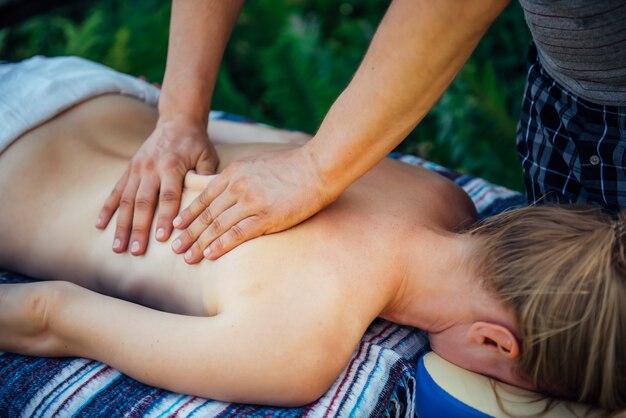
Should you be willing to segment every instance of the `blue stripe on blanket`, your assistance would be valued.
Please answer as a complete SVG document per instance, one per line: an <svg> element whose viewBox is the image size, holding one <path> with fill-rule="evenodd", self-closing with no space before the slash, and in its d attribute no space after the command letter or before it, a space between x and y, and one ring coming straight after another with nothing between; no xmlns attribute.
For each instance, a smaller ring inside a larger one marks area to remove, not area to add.
<svg viewBox="0 0 626 418"><path fill-rule="evenodd" d="M84 359L40 359L5 353L0 354L0 417L39 417L62 416L91 417L101 416L152 417L363 417L414 417L415 384L414 377L418 358L428 349L427 336L422 331L377 319L371 324L344 371L325 395L316 402L302 408L277 408L225 403L172 393L142 384L101 363ZM526 204L525 198L520 194L477 178L460 174L414 156L393 154L390 156L410 164L422 166L446 176L465 189L474 202L481 218L486 217L510 208ZM0 272L0 283L15 283L29 280L18 275Z"/></svg>

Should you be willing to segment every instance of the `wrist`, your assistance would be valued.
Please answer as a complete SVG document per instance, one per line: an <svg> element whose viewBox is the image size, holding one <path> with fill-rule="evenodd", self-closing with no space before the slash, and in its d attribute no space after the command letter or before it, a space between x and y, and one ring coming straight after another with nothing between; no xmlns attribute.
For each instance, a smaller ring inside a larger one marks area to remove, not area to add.
<svg viewBox="0 0 626 418"><path fill-rule="evenodd" d="M185 94L183 88L176 89L177 92L172 92L165 83L158 102L158 109L160 117L173 118L177 116L181 116L194 121L205 126L207 125L211 101L210 102L211 92L206 92L205 89L198 88L193 94ZM202 91L202 94L197 94Z"/></svg>
<svg viewBox="0 0 626 418"><path fill-rule="evenodd" d="M208 121L208 117L203 118L196 115L183 112L176 112L161 114L159 111L159 117L157 122L157 126L165 127L170 126L177 126L179 127L184 126L186 131L192 131L207 132Z"/></svg>
<svg viewBox="0 0 626 418"><path fill-rule="evenodd" d="M21 302L19 306L13 307L12 314L9 318L13 318L12 326L16 328L9 349L27 355L43 356L54 355L68 355L69 344L61 336L59 330L59 321L60 311L67 306L67 295L64 293L75 285L65 282L38 282L26 284L9 285L9 291L13 292L13 299L17 302Z"/></svg>
<svg viewBox="0 0 626 418"><path fill-rule="evenodd" d="M320 154L316 152L315 148L309 145L310 142L298 148L298 150L305 166L309 168L309 172L312 173L313 180L316 185L315 189L325 205L329 204L336 200L349 184L343 185L341 181L333 175L334 170L329 169L329 165Z"/></svg>

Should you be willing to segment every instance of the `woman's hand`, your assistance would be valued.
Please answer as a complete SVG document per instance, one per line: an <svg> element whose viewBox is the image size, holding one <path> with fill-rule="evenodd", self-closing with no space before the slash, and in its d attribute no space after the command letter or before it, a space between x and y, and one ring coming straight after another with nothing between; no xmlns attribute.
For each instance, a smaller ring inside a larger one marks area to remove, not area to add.
<svg viewBox="0 0 626 418"><path fill-rule="evenodd" d="M180 114L167 118L161 117L154 131L133 157L128 168L122 176L107 199L99 215L96 226L100 229L104 229L110 221L115 211L119 208L113 246L113 250L118 253L125 252L129 246L132 255L141 255L146 251L149 233L158 199L159 208L156 229L156 239L163 242L170 238L172 230L172 221L178 212L180 204L184 177L187 171L194 170L200 174L214 174L218 164L217 154L207 135L206 124Z"/></svg>
<svg viewBox="0 0 626 418"><path fill-rule="evenodd" d="M337 196L323 183L314 159L302 148L265 154L261 156L233 162L207 186L205 190L174 220L174 226L178 229L187 229L172 242L172 249L177 253L185 252L185 260L189 263L197 263L204 257L214 260L247 240L266 234L282 231L305 220L333 201Z"/></svg>

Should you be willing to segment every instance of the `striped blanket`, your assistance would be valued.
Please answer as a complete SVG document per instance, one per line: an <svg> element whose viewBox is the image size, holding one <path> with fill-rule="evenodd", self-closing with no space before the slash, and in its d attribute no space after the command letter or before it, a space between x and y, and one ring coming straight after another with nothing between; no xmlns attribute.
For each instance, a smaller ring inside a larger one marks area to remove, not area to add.
<svg viewBox="0 0 626 418"><path fill-rule="evenodd" d="M415 417L414 399L415 393L414 377L418 358L428 349L427 335L422 331L377 319L371 325L362 339L345 370L324 396L312 404L299 408L275 408L226 403L173 393L142 384L99 362L83 359L63 359L33 358L0 352L0 417L39 417L66 416L89 417L97 416L154 417L312 417ZM464 188L476 205L481 219L508 208L525 204L525 199L522 195L480 179L460 174L413 156L392 154L392 158L431 169L451 179ZM29 280L14 274L0 272L0 283L15 283Z"/></svg>

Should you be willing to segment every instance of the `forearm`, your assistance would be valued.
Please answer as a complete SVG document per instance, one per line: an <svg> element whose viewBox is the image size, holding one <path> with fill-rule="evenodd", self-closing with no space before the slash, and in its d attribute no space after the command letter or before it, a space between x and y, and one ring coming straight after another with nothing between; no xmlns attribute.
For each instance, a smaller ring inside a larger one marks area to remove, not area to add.
<svg viewBox="0 0 626 418"><path fill-rule="evenodd" d="M160 115L184 114L206 124L214 87L223 53L234 24L242 6L244 0L173 0L166 71L159 106Z"/></svg>
<svg viewBox="0 0 626 418"><path fill-rule="evenodd" d="M259 312L221 313L214 317L198 317L179 315L158 311L93 292L67 282L42 282L29 284L0 285L0 349L33 356L84 357L101 361L143 383L177 392L225 401L270 404L289 406L305 404L320 396L330 383L316 381L325 355L303 353L302 341L292 339L292 332L287 331L276 338L269 338L279 326L276 315L265 315ZM318 361L306 366L312 357ZM248 321L252 314L256 321Z"/></svg>
<svg viewBox="0 0 626 418"><path fill-rule="evenodd" d="M214 345L221 340L216 332L221 322L216 318L187 316L168 313L151 309L122 300L102 295L66 282L33 283L30 289L10 289L23 292L25 305L33 305L31 301L38 300L41 307L28 312L29 317L42 326L41 336L30 339L26 349L16 351L35 356L83 357L101 361L137 380L147 384L174 391L200 396L224 399L232 395L232 386L226 373L230 364L222 349ZM224 382L223 390L216 382Z"/></svg>
<svg viewBox="0 0 626 418"><path fill-rule="evenodd" d="M350 84L332 106L314 138L306 145L308 154L312 156L325 183L339 192L367 171L403 140L433 106L465 62L491 23L506 5L508 0L485 0L470 2L459 0L434 1L394 0L384 18L364 59Z"/></svg>

